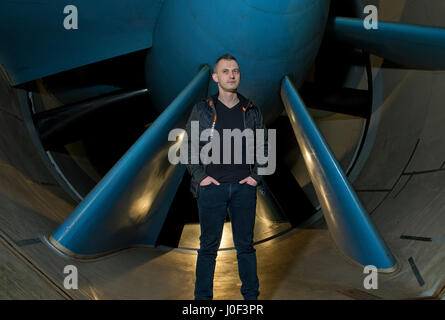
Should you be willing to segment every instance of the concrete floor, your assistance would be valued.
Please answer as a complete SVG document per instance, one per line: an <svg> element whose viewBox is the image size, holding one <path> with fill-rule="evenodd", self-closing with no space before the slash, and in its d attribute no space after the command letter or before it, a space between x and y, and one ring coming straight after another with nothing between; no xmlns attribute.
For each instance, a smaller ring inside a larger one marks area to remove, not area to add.
<svg viewBox="0 0 445 320"><path fill-rule="evenodd" d="M290 231L279 237L256 245L261 293L259 299L406 299L426 297L443 298L445 283L445 228L445 136L442 131L445 118L442 93L445 89L445 72L436 72L381 68L382 60L373 56L373 70L375 90L371 129L357 165L349 177L360 199L398 261L400 267L394 273L378 275L378 290L364 290L363 282L365 275L362 267L349 260L336 248L322 219L307 227ZM48 172L32 144L18 104L17 92L7 85L6 74L0 80L0 193L0 299L193 299L194 273L197 255L195 250L145 247L129 248L98 259L86 261L72 259L59 254L42 242L41 236L49 236L74 209L75 203L67 196ZM381 20L444 26L445 5L432 1L396 1L390 6L387 1L366 1L379 4ZM235 250L225 250L218 253L214 286L214 299L242 299ZM63 287L64 274L63 270L66 265L75 265L79 273L79 289L69 291ZM401 239L402 235L434 238L430 242ZM413 272L410 257L418 270L418 276Z"/></svg>

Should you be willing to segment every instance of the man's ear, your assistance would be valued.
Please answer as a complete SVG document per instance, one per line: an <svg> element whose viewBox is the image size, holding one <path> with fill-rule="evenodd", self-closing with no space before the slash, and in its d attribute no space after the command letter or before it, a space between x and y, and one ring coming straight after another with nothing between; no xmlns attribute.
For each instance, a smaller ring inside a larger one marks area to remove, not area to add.
<svg viewBox="0 0 445 320"><path fill-rule="evenodd" d="M218 82L218 77L216 73L214 73L213 72L212 77L214 81L214 82L218 83L219 81Z"/></svg>

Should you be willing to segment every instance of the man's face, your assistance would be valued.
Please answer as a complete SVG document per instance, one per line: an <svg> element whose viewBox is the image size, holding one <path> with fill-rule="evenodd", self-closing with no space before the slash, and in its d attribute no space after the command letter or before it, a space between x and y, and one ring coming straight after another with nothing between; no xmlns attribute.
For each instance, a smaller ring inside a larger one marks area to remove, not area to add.
<svg viewBox="0 0 445 320"><path fill-rule="evenodd" d="M238 64L235 60L227 60L223 59L218 62L216 68L215 73L212 74L213 80L218 83L219 89L230 92L236 92L237 89L240 83L241 73Z"/></svg>

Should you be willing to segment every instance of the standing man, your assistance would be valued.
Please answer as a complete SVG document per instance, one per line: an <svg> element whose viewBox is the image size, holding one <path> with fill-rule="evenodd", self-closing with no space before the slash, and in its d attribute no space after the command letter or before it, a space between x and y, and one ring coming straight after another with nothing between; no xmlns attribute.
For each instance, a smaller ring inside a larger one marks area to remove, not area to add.
<svg viewBox="0 0 445 320"><path fill-rule="evenodd" d="M259 281L257 275L256 251L253 246L253 238L256 208L257 186L264 195L262 178L258 173L258 168L266 165L259 165L255 155L253 164L246 161L246 142L243 138L242 145L242 164L235 164L233 141L231 143L231 163L223 163L223 154L224 148L220 148L220 163L200 164L192 164L188 161L187 168L192 177L191 190L198 203L199 216L201 232L196 268L196 278L194 295L196 300L213 300L213 283L217 252L220 244L224 223L228 208L232 225L233 238L237 254L239 276L242 282L241 293L246 300L256 300L259 295ZM189 141L189 158L191 154L192 143L190 141L191 133L191 121L199 121L199 134L203 129L211 128L219 133L216 135L211 135L210 139L220 138L220 146L223 146L223 129L252 129L255 135L255 129L263 129L264 139L263 154L267 155L267 134L261 111L248 100L236 91L242 78L237 60L228 53L218 58L214 66L213 80L218 84L218 94L200 102L194 106L186 128ZM200 143L199 152L202 147Z"/></svg>

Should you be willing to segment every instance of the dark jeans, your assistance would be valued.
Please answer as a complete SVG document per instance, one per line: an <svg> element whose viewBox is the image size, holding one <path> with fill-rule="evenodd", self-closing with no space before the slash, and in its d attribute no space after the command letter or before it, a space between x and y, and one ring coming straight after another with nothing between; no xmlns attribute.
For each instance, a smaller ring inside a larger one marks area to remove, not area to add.
<svg viewBox="0 0 445 320"><path fill-rule="evenodd" d="M253 238L257 195L256 188L247 184L225 184L217 185L213 184L205 186L200 186L198 201L198 205L201 233L196 268L196 278L194 295L196 300L213 300L213 282L217 253L220 243L228 207L232 226L233 238L237 254L239 278L242 282L241 293L246 300L257 300L259 293L259 281L257 275L256 251L253 246Z"/></svg>

